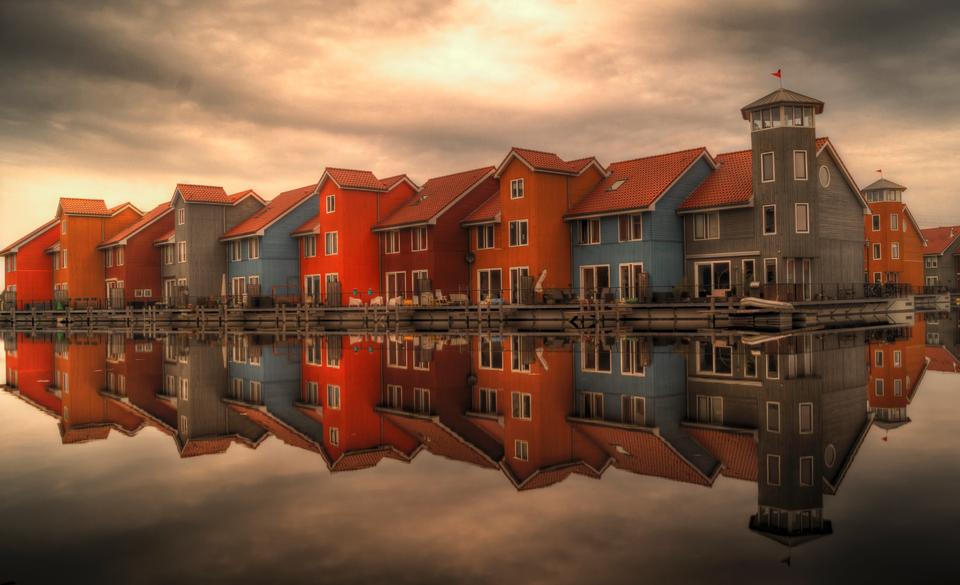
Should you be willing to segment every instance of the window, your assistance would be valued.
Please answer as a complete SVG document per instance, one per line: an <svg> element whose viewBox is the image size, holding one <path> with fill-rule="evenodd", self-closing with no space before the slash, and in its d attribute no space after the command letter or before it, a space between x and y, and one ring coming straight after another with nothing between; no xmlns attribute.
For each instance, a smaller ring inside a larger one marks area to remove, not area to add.
<svg viewBox="0 0 960 585"><path fill-rule="evenodd" d="M598 294L602 295L608 292L610 284L610 273L609 266L605 265L598 265L594 266L581 266L580 274L581 278L581 294L583 298L592 298Z"/></svg>
<svg viewBox="0 0 960 585"><path fill-rule="evenodd" d="M809 434L813 432L813 402L803 402L799 404L799 430L800 434Z"/></svg>
<svg viewBox="0 0 960 585"><path fill-rule="evenodd" d="M509 269L510 285L510 302L516 304L524 301L525 293L531 289L529 287L525 287L524 283L525 279L529 277L529 267L512 267Z"/></svg>
<svg viewBox="0 0 960 585"><path fill-rule="evenodd" d="M601 241L600 229L601 225L599 219L588 219L579 221L580 235L579 243L582 245L590 245L599 244Z"/></svg>
<svg viewBox="0 0 960 585"><path fill-rule="evenodd" d="M602 420L604 416L604 411L603 394L598 392L581 392L578 402L579 417L589 419Z"/></svg>
<svg viewBox="0 0 960 585"><path fill-rule="evenodd" d="M231 391L233 399L240 401L244 400L243 399L243 393L244 381L240 378L231 378Z"/></svg>
<svg viewBox="0 0 960 585"><path fill-rule="evenodd" d="M500 342L495 342L489 338L485 337L480 339L480 369L490 369L501 370L503 367L503 360L502 347Z"/></svg>
<svg viewBox="0 0 960 585"><path fill-rule="evenodd" d="M68 256L68 251L66 250L62 250L61 255L61 268L67 268L68 264L67 262Z"/></svg>
<svg viewBox="0 0 960 585"><path fill-rule="evenodd" d="M775 168L774 164L775 160L775 154L772 152L765 152L761 154L761 182L764 183L773 182L775 179Z"/></svg>
<svg viewBox="0 0 960 585"><path fill-rule="evenodd" d="M719 239L720 235L719 223L719 212L713 212L709 213L694 214L694 240Z"/></svg>
<svg viewBox="0 0 960 585"><path fill-rule="evenodd" d="M163 260L165 265L172 265L174 262L174 247L169 245L163 245L162 250Z"/></svg>
<svg viewBox="0 0 960 585"><path fill-rule="evenodd" d="M400 252L400 234L398 230L393 230L385 232L384 237L385 254L396 254Z"/></svg>
<svg viewBox="0 0 960 585"><path fill-rule="evenodd" d="M495 246L494 225L491 224L476 226L476 249L490 249Z"/></svg>
<svg viewBox="0 0 960 585"><path fill-rule="evenodd" d="M611 352L609 347L604 347L604 345L596 340L585 340L581 345L581 371L590 372L607 373L611 373Z"/></svg>
<svg viewBox="0 0 960 585"><path fill-rule="evenodd" d="M925 268L938 268L938 258L935 256L926 256L925 259Z"/></svg>
<svg viewBox="0 0 960 585"><path fill-rule="evenodd" d="M524 180L521 178L512 180L510 185L511 187L511 199L518 199L524 197Z"/></svg>
<svg viewBox="0 0 960 585"><path fill-rule="evenodd" d="M326 367L339 368L340 366L341 358L340 342L335 338L328 338L327 342L326 357Z"/></svg>
<svg viewBox="0 0 960 585"><path fill-rule="evenodd" d="M185 208L182 207L177 209L177 225L184 225L185 223Z"/></svg>
<svg viewBox="0 0 960 585"><path fill-rule="evenodd" d="M306 345L305 360L307 364L317 366L321 365L320 360L321 347L318 341L314 339L308 339Z"/></svg>
<svg viewBox="0 0 960 585"><path fill-rule="evenodd" d="M809 205L805 203L797 203L795 206L795 229L797 233L809 233L810 228L809 221Z"/></svg>
<svg viewBox="0 0 960 585"><path fill-rule="evenodd" d="M645 401L644 397L623 395L621 398L621 414L622 422L634 425L645 425Z"/></svg>
<svg viewBox="0 0 960 585"><path fill-rule="evenodd" d="M327 214L335 212L336 207L336 203L335 194L330 194L325 197L325 209Z"/></svg>
<svg viewBox="0 0 960 585"><path fill-rule="evenodd" d="M113 248L108 248L105 253L105 267L113 267L113 262L114 252Z"/></svg>
<svg viewBox="0 0 960 585"><path fill-rule="evenodd" d="M339 385L327 384L327 408L334 409L341 409L341 390Z"/></svg>
<svg viewBox="0 0 960 585"><path fill-rule="evenodd" d="M882 249L880 243L872 243L873 257L874 260L880 260L882 256Z"/></svg>
<svg viewBox="0 0 960 585"><path fill-rule="evenodd" d="M765 279L765 283L770 284L777 284L778 276L777 258L766 258L764 261Z"/></svg>
<svg viewBox="0 0 960 585"><path fill-rule="evenodd" d="M884 379L875 379L875 395L879 397L884 395Z"/></svg>
<svg viewBox="0 0 960 585"><path fill-rule="evenodd" d="M512 247L528 245L528 220L514 220L509 222L509 245Z"/></svg>
<svg viewBox="0 0 960 585"><path fill-rule="evenodd" d="M499 299L502 298L502 274L500 269L482 269L478 271L478 280L479 300Z"/></svg>
<svg viewBox="0 0 960 585"><path fill-rule="evenodd" d="M781 459L779 455L774 455L768 454L766 459L767 475L767 484L776 486L780 485L780 467Z"/></svg>
<svg viewBox="0 0 960 585"><path fill-rule="evenodd" d="M759 375L759 355L748 353L744 359L744 377L756 379Z"/></svg>
<svg viewBox="0 0 960 585"><path fill-rule="evenodd" d="M526 461L529 459L529 445L527 441L518 439L514 441L515 447L515 452L514 457L519 460Z"/></svg>
<svg viewBox="0 0 960 585"><path fill-rule="evenodd" d="M255 237L248 240L248 257L251 259L260 259L260 253L261 243L259 238Z"/></svg>
<svg viewBox="0 0 960 585"><path fill-rule="evenodd" d="M618 217L619 229L619 241L637 241L642 240L642 214L636 214L632 215L623 215Z"/></svg>
<svg viewBox="0 0 960 585"><path fill-rule="evenodd" d="M719 425L723 424L723 397L719 396L714 396L696 395L696 418L697 422L711 424L715 424Z"/></svg>
<svg viewBox="0 0 960 585"><path fill-rule="evenodd" d="M807 161L807 152L804 150L793 150L794 164L794 179L805 181L808 179Z"/></svg>
<svg viewBox="0 0 960 585"><path fill-rule="evenodd" d="M899 259L900 257L900 253L899 244L900 243L894 242L892 243L891 244L891 258L894 259Z"/></svg>
<svg viewBox="0 0 960 585"><path fill-rule="evenodd" d="M116 250L116 266L124 266L125 262L125 247L117 247Z"/></svg>
<svg viewBox="0 0 960 585"><path fill-rule="evenodd" d="M902 379L894 379L894 396L902 396L903 388Z"/></svg>
<svg viewBox="0 0 960 585"><path fill-rule="evenodd" d="M180 415L179 419L178 434L189 436L188 418L184 415Z"/></svg>
<svg viewBox="0 0 960 585"><path fill-rule="evenodd" d="M813 486L813 474L814 466L813 457L809 456L804 456L799 458L799 466L800 486L806 487L809 486Z"/></svg>
<svg viewBox="0 0 960 585"><path fill-rule="evenodd" d="M643 267L642 263L619 264L620 276L620 298L623 300L630 299L638 301L645 295L646 289L646 281L644 277Z"/></svg>
<svg viewBox="0 0 960 585"><path fill-rule="evenodd" d="M776 224L776 205L763 205L763 235L773 235L777 233Z"/></svg>
<svg viewBox="0 0 960 585"><path fill-rule="evenodd" d="M479 393L479 403L478 408L479 412L489 414L497 414L497 390L489 388L480 388Z"/></svg>
<svg viewBox="0 0 960 585"><path fill-rule="evenodd" d="M525 358L533 356L525 356L524 354L522 338L515 335L511 337L511 370L515 372L531 372L531 363Z"/></svg>
<svg viewBox="0 0 960 585"><path fill-rule="evenodd" d="M254 404L262 404L262 383L259 381L250 381L250 387L251 397L250 402Z"/></svg>
<svg viewBox="0 0 960 585"><path fill-rule="evenodd" d="M61 221L61 234L67 234L67 218L63 218Z"/></svg>
<svg viewBox="0 0 960 585"><path fill-rule="evenodd" d="M182 241L176 243L177 249L177 263L187 263L187 241Z"/></svg>
<svg viewBox="0 0 960 585"><path fill-rule="evenodd" d="M331 427L329 430L329 441L331 445L335 446L339 446L339 429L336 427Z"/></svg>
<svg viewBox="0 0 960 585"><path fill-rule="evenodd" d="M621 360L621 373L625 375L641 376L645 375L644 357L643 356L644 344L642 340L638 339L622 339L620 344Z"/></svg>
<svg viewBox="0 0 960 585"><path fill-rule="evenodd" d="M875 350L875 358L874 362L876 367L883 367L884 360L883 357L883 350Z"/></svg>
<svg viewBox="0 0 960 585"><path fill-rule="evenodd" d="M338 255L338 232L326 232L325 235L325 255Z"/></svg>
<svg viewBox="0 0 960 585"><path fill-rule="evenodd" d="M385 403L388 408L397 409L402 409L402 385L387 384L386 389Z"/></svg>
<svg viewBox="0 0 960 585"><path fill-rule="evenodd" d="M422 414L430 414L430 391L429 389L414 387L414 412Z"/></svg>
<svg viewBox="0 0 960 585"><path fill-rule="evenodd" d="M706 341L697 341L698 350L697 357L697 372L703 374L732 375L732 362L733 364L732 348L728 345L721 345Z"/></svg>
<svg viewBox="0 0 960 585"><path fill-rule="evenodd" d="M317 244L316 235L310 235L303 238L304 257L307 258L316 256Z"/></svg>
<svg viewBox="0 0 960 585"><path fill-rule="evenodd" d="M902 350L894 350L893 355L893 365L898 368L902 366Z"/></svg>
<svg viewBox="0 0 960 585"><path fill-rule="evenodd" d="M189 401L189 378L180 378L179 383L178 399L184 401Z"/></svg>
<svg viewBox="0 0 960 585"><path fill-rule="evenodd" d="M752 121L752 130L755 131L778 127L781 125L781 111L779 106L754 111L751 115ZM788 118L788 124L792 121ZM807 119L802 117L801 120Z"/></svg>
<svg viewBox="0 0 960 585"><path fill-rule="evenodd" d="M306 381L306 404L317 405L319 404L319 384L314 381Z"/></svg>
<svg viewBox="0 0 960 585"><path fill-rule="evenodd" d="M229 243L230 251L230 261L235 262L242 260L242 250L240 241L233 241Z"/></svg>
<svg viewBox="0 0 960 585"><path fill-rule="evenodd" d="M528 393L512 392L511 394L512 410L512 417L516 419L530 420L532 417L532 395Z"/></svg>
<svg viewBox="0 0 960 585"><path fill-rule="evenodd" d="M766 402L766 431L774 433L780 433L781 429L780 410L780 404L777 402Z"/></svg>
<svg viewBox="0 0 960 585"><path fill-rule="evenodd" d="M879 214L875 214L871 216L872 222L872 231L879 232L881 228L881 218Z"/></svg>
<svg viewBox="0 0 960 585"><path fill-rule="evenodd" d="M897 231L899 228L899 217L896 213L890 215L890 227L891 231Z"/></svg>
<svg viewBox="0 0 960 585"><path fill-rule="evenodd" d="M388 358L388 367L407 368L407 355L405 342L402 340L388 340L387 348Z"/></svg>
<svg viewBox="0 0 960 585"><path fill-rule="evenodd" d="M416 227L411 230L411 248L413 252L427 250L428 246L427 235L427 227Z"/></svg>

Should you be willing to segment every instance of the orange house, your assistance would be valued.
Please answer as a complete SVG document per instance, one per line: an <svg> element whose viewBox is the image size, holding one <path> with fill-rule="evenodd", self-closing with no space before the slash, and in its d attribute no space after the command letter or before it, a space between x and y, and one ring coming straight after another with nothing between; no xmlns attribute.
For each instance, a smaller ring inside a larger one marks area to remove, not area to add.
<svg viewBox="0 0 960 585"><path fill-rule="evenodd" d="M867 281L878 284L899 284L911 286L914 291L922 291L924 284L924 250L926 242L919 226L902 199L906 187L882 178L863 189L871 213L865 217L865 232L867 243L865 254L865 269Z"/></svg>
<svg viewBox="0 0 960 585"><path fill-rule="evenodd" d="M144 214L129 202L108 209L102 199L81 199L64 197L60 199L56 216L60 223L60 235L59 242L48 248L47 252L53 255L54 271L54 295L60 299L104 299L106 295L104 286L105 278L104 262L98 247L102 242L139 220Z"/></svg>
<svg viewBox="0 0 960 585"><path fill-rule="evenodd" d="M164 346L160 339L129 339L123 334L108 336L104 374L105 380L100 394L110 402L111 406L116 406L136 417L143 419L145 423L172 437L176 437L177 414L176 405L163 395L163 368Z"/></svg>
<svg viewBox="0 0 960 585"><path fill-rule="evenodd" d="M917 315L917 322L913 327L903 328L895 339L877 339L869 341L867 356L869 363L867 398L870 411L874 413L876 424L886 429L891 429L910 422L906 409L914 397L928 366L925 341L925 325L922 315Z"/></svg>
<svg viewBox="0 0 960 585"><path fill-rule="evenodd" d="M555 154L514 147L497 168L494 177L499 179L499 191L467 216L461 224L469 230L470 248L474 261L471 271L472 298L475 302L500 300L515 303L531 303L534 293L559 298L561 290L572 288L570 229L563 219L568 209L593 189L607 175L595 157L566 162Z"/></svg>
<svg viewBox="0 0 960 585"><path fill-rule="evenodd" d="M380 251L378 236L372 230L375 225L408 199L418 187L404 175L380 180L371 171L327 168L318 182L317 191L320 201L320 210L317 216L293 231L290 235L299 239L301 285L306 302L318 302L322 299L333 305L347 305L346 298L355 295L371 296L380 293Z"/></svg>

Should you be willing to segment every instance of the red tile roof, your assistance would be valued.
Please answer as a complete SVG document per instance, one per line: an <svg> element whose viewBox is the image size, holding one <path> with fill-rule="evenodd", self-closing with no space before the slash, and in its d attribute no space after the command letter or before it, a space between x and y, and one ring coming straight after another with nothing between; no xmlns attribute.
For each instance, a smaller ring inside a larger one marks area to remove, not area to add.
<svg viewBox="0 0 960 585"><path fill-rule="evenodd" d="M218 437L216 438L188 439L180 450L180 456L184 458L223 453L227 451L234 439Z"/></svg>
<svg viewBox="0 0 960 585"><path fill-rule="evenodd" d="M925 348L925 356L929 361L928 368L934 371L956 373L960 373L960 361L943 346L936 347L934 346L929 346ZM920 385L915 382L915 386Z"/></svg>
<svg viewBox="0 0 960 585"><path fill-rule="evenodd" d="M107 208L103 199L94 199L76 198L60 197L59 207L63 214L107 216L112 212Z"/></svg>
<svg viewBox="0 0 960 585"><path fill-rule="evenodd" d="M330 470L335 472L348 471L352 471L374 467L384 458L388 458L402 461L409 462L410 458L391 447L384 446L358 451L353 451L345 453L330 465Z"/></svg>
<svg viewBox="0 0 960 585"><path fill-rule="evenodd" d="M387 189L382 182L371 172L367 170L360 170L333 168L327 167L324 174L334 180L337 185L344 189L354 189L378 191L383 191Z"/></svg>
<svg viewBox="0 0 960 585"><path fill-rule="evenodd" d="M396 186L399 182L405 181L409 182L415 189L419 187L405 174L401 174L389 177L379 180L384 189L389 190Z"/></svg>
<svg viewBox="0 0 960 585"><path fill-rule="evenodd" d="M601 472L582 462L571 462L537 470L522 481L518 481L506 466L501 466L505 473L514 484L518 490L522 491L546 488L561 482L574 473L598 480L601 476Z"/></svg>
<svg viewBox="0 0 960 585"><path fill-rule="evenodd" d="M167 242L169 240L175 235L175 229L172 229L154 241L155 244Z"/></svg>
<svg viewBox="0 0 960 585"><path fill-rule="evenodd" d="M687 427L686 431L699 443L723 463L722 474L728 477L756 482L758 478L758 452L757 442L752 433L748 433L696 427Z"/></svg>
<svg viewBox="0 0 960 585"><path fill-rule="evenodd" d="M292 231L290 235L293 236L298 236L318 233L321 222L321 215L318 215L308 220L303 224Z"/></svg>
<svg viewBox="0 0 960 585"><path fill-rule="evenodd" d="M494 468L498 465L484 453L441 422L438 417L427 417L395 412L382 411L385 418L421 442L425 448L435 455L469 463L482 467Z"/></svg>
<svg viewBox="0 0 960 585"><path fill-rule="evenodd" d="M580 174L590 163L595 163L600 166L594 157L586 157L567 162L554 153L517 147L513 147L497 169L495 176L499 177L512 157L518 157L533 169L539 171L573 175Z"/></svg>
<svg viewBox="0 0 960 585"><path fill-rule="evenodd" d="M315 183L281 193L264 207L248 218L224 234L221 238L223 240L237 237L257 234L260 230L264 229L306 200L313 194L316 188Z"/></svg>
<svg viewBox="0 0 960 585"><path fill-rule="evenodd" d="M66 428L61 422L59 425L63 444L74 444L83 443L95 440L102 440L107 438L112 428L110 424L103 424L79 427Z"/></svg>
<svg viewBox="0 0 960 585"><path fill-rule="evenodd" d="M488 199L466 216L462 222L462 225L469 225L481 223L499 222L500 218L501 208L499 193L496 193Z"/></svg>
<svg viewBox="0 0 960 585"><path fill-rule="evenodd" d="M59 225L60 221L59 219L55 218L38 227L26 235L13 242L1 250L0 251L0 255L5 255L17 251L19 247L24 245Z"/></svg>
<svg viewBox="0 0 960 585"><path fill-rule="evenodd" d="M718 168L704 180L698 188L682 202L678 209L683 210L710 208L745 204L749 203L752 197L752 150L747 150L735 152L718 154L715 158Z"/></svg>
<svg viewBox="0 0 960 585"><path fill-rule="evenodd" d="M380 229L435 222L437 218L472 187L479 189L489 195L496 193L499 187L498 181L491 176L495 168L491 166L429 179L416 194L375 227Z"/></svg>
<svg viewBox="0 0 960 585"><path fill-rule="evenodd" d="M184 184L177 184L176 189L185 201L194 202L202 202L222 204L230 204L233 202L226 192L223 187L215 186Z"/></svg>
<svg viewBox="0 0 960 585"><path fill-rule="evenodd" d="M234 205L248 196L253 196L265 204L265 200L258 194L252 189L248 189L232 194L228 195L229 202Z"/></svg>
<svg viewBox="0 0 960 585"><path fill-rule="evenodd" d="M122 242L142 229L150 225L172 211L172 208L169 203L164 203L159 205L144 215L136 222L100 244L101 248Z"/></svg>
<svg viewBox="0 0 960 585"><path fill-rule="evenodd" d="M946 226L922 229L923 236L927 241L927 248L923 254L943 254L960 236L960 225L957 226Z"/></svg>
<svg viewBox="0 0 960 585"><path fill-rule="evenodd" d="M607 168L608 176L590 193L581 199L568 213L567 217L649 208L701 155L708 154L705 147L697 148L614 163ZM620 181L624 181L615 189L610 189Z"/></svg>
<svg viewBox="0 0 960 585"><path fill-rule="evenodd" d="M271 414L252 406L230 403L229 408L238 413L272 434L286 444L326 456L319 443Z"/></svg>

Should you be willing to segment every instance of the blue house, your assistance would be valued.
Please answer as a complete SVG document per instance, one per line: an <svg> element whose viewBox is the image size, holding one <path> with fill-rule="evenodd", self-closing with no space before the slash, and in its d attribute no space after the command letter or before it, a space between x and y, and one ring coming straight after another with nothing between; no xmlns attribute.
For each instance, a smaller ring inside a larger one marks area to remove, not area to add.
<svg viewBox="0 0 960 585"><path fill-rule="evenodd" d="M299 243L288 234L319 212L319 199L316 195L316 185L313 184L281 193L263 208L227 232L219 239L227 245L228 285L227 291L236 304L247 303L253 299L299 294Z"/></svg>
<svg viewBox="0 0 960 585"><path fill-rule="evenodd" d="M600 340L584 339L574 347L575 411L569 419L574 428L605 448L615 467L645 475L654 475L704 485L711 485L720 470L720 462L693 438L682 425L686 414L686 389L687 371L685 354L674 345L655 345L653 338L625 337L606 345Z"/></svg>
<svg viewBox="0 0 960 585"><path fill-rule="evenodd" d="M592 191L573 204L564 218L570 223L571 232L574 287L587 299L601 295L610 300L641 302L668 295L684 280L684 245L683 222L676 212L679 205L717 166L707 149L699 148L609 164L608 176Z"/></svg>
<svg viewBox="0 0 960 585"><path fill-rule="evenodd" d="M301 391L300 346L296 344L257 345L248 342L248 338L236 337L228 344L227 391L223 401L231 409L267 431L285 443L317 453L327 459L322 447L323 441L323 428L321 423L304 412L300 407Z"/></svg>

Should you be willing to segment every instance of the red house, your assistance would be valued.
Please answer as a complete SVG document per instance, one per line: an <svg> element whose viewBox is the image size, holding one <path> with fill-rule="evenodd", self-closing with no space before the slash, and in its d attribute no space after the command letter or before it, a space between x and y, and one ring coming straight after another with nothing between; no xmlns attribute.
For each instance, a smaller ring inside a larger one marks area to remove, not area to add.
<svg viewBox="0 0 960 585"><path fill-rule="evenodd" d="M153 242L174 228L173 208L167 203L163 203L147 213L142 218L103 242L98 247L103 253L105 272L105 287L111 303L118 307L122 307L131 302L155 302L161 299L161 251Z"/></svg>
<svg viewBox="0 0 960 585"><path fill-rule="evenodd" d="M45 250L58 242L60 220L56 218L39 227L0 251L0 256L4 257L5 273L5 301L16 304L22 308L35 303L44 303L52 301L53 293L53 265Z"/></svg>
<svg viewBox="0 0 960 585"><path fill-rule="evenodd" d="M54 353L52 338L32 338L23 333L10 334L5 340L6 368L6 388L23 400L45 413L59 419L62 409L61 397L56 393L49 391L54 374Z"/></svg>
<svg viewBox="0 0 960 585"><path fill-rule="evenodd" d="M417 192L374 228L380 237L382 284L388 298L412 296L414 304L420 304L420 293L433 291L468 293L470 286L470 270L466 260L468 245L460 224L464 217L497 191L500 183L493 177L494 167L485 167L440 177L431 178Z"/></svg>
<svg viewBox="0 0 960 585"><path fill-rule="evenodd" d="M351 296L380 294L380 279L378 237L371 229L417 191L417 186L404 175L379 180L371 171L327 168L318 183L317 189L320 200L320 211L317 216L293 231L291 235L300 240L300 272L304 299L308 302L317 302L321 299L332 305L346 304L345 298Z"/></svg>

